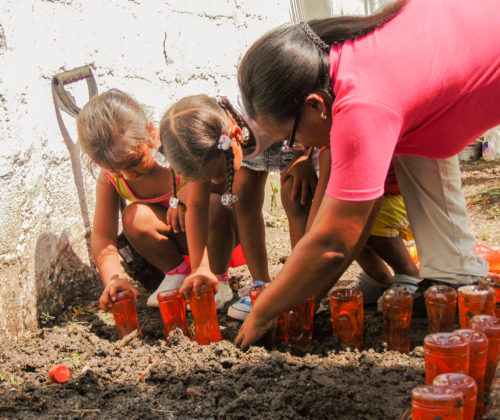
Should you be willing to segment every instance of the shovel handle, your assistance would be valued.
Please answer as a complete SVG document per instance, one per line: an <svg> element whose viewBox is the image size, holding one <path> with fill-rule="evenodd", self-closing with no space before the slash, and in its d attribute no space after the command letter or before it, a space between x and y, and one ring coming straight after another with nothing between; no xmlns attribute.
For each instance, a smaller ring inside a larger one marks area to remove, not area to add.
<svg viewBox="0 0 500 420"><path fill-rule="evenodd" d="M68 94L64 88L65 85L85 79L88 85L89 97L90 98L97 94L97 86L90 66L86 65L52 76L52 84L57 95L62 104L71 115L76 118L80 111L80 108L76 105L74 101Z"/></svg>

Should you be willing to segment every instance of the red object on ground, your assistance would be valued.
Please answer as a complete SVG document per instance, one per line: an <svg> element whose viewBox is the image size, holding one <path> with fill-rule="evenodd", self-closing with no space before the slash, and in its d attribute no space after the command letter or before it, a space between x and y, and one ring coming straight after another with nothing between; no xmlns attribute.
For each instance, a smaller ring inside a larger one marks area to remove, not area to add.
<svg viewBox="0 0 500 420"><path fill-rule="evenodd" d="M478 388L474 379L469 375L454 373L444 373L436 376L433 381L433 385L447 387L457 390L463 394L463 420L474 420L476 405L477 394Z"/></svg>
<svg viewBox="0 0 500 420"><path fill-rule="evenodd" d="M446 420L444 419L454 420L463 419L463 397L461 392L448 387L430 386L420 386L413 389L412 394L412 420L433 420L437 419Z"/></svg>
<svg viewBox="0 0 500 420"><path fill-rule="evenodd" d="M205 287L200 296L196 296L193 291L191 295L190 305L194 320L194 326L195 338L198 344L203 345L220 341L222 338L218 321L213 290L211 287Z"/></svg>
<svg viewBox="0 0 500 420"><path fill-rule="evenodd" d="M70 369L65 365L61 364L62 365L58 365L51 368L48 375L49 376L49 380L53 383L66 383L69 379L71 375Z"/></svg>
<svg viewBox="0 0 500 420"><path fill-rule="evenodd" d="M169 342L168 338L171 331L176 328L180 328L185 336L193 340L191 333L186 322L186 304L184 299L180 294L178 289L162 291L158 295L159 308L165 328L165 333L166 341Z"/></svg>
<svg viewBox="0 0 500 420"><path fill-rule="evenodd" d="M497 250L490 248L485 245L481 241L477 241L475 246L474 253L481 257L489 263L489 271L495 273L500 273L500 250Z"/></svg>
<svg viewBox="0 0 500 420"><path fill-rule="evenodd" d="M247 264L241 245L240 243L239 245L234 248L231 258L229 267L230 266L232 268L239 267L239 266ZM189 255L183 255L184 259L190 264L190 259Z"/></svg>
<svg viewBox="0 0 500 420"><path fill-rule="evenodd" d="M116 326L118 339L120 339L137 329L142 336L142 334L138 319L136 307L136 300L134 294L129 290L125 290L117 293L115 301L112 306L112 313L114 317Z"/></svg>
<svg viewBox="0 0 500 420"><path fill-rule="evenodd" d="M455 327L455 317L457 305L457 293L455 289L449 286L441 285L436 285L428 288L425 295L426 307L428 318L428 327L429 333L444 332L452 332Z"/></svg>
<svg viewBox="0 0 500 420"><path fill-rule="evenodd" d="M381 340L387 343L389 350L398 351L404 353L409 353L410 349L410 334L409 334L412 316L413 298L412 294L408 291L403 290L387 289L383 295L383 328Z"/></svg>
<svg viewBox="0 0 500 420"><path fill-rule="evenodd" d="M337 334L340 340L343 345L352 346L359 348L363 347L363 323L364 317L362 293L360 290L341 288L333 291L329 294L331 313L331 318L334 334Z"/></svg>
<svg viewBox="0 0 500 420"><path fill-rule="evenodd" d="M476 315L495 315L496 303L495 291L492 287L480 285L467 285L458 288L458 302L460 326L461 329L467 329L471 327L470 324L472 318Z"/></svg>

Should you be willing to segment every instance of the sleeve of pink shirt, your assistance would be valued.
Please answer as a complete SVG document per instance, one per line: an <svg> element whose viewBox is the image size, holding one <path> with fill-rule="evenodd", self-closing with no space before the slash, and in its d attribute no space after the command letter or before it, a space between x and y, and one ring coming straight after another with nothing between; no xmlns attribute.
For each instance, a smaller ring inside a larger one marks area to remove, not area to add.
<svg viewBox="0 0 500 420"><path fill-rule="evenodd" d="M367 102L351 102L334 106L332 126L330 134L332 161L331 173L326 192L329 197L349 201L367 201L381 197L384 193L384 184L395 148L402 131L402 119L395 111L383 105Z"/></svg>

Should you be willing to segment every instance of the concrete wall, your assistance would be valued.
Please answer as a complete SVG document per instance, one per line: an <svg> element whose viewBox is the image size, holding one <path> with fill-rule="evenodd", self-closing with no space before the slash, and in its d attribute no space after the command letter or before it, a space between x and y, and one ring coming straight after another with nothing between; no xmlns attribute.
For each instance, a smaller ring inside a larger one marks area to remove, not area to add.
<svg viewBox="0 0 500 420"><path fill-rule="evenodd" d="M210 94L226 93L235 87L235 76L240 58L251 43L267 30L290 19L289 5L295 0L108 0L2 0L0 7L0 201L0 333L20 334L37 326L41 312L59 313L77 295L100 283L90 265L84 225L69 155L57 125L50 90L51 76L87 64L92 65L100 92L115 87L132 94L142 103L150 107L153 120L158 121L166 107L184 95L204 92ZM328 13L365 13L384 0L302 0L305 19ZM85 195L89 210L93 210L95 181L89 170L84 166ZM68 86L80 106L88 100L85 82ZM72 137L76 139L74 120L66 115L64 119Z"/></svg>

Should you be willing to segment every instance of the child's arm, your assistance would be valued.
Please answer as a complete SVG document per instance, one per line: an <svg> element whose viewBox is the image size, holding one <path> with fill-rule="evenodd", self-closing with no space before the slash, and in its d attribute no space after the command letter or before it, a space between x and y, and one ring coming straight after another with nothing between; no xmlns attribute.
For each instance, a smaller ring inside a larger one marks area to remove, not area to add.
<svg viewBox="0 0 500 420"><path fill-rule="evenodd" d="M106 311L110 310L112 303L116 297L116 293L121 290L130 289L137 296L138 292L123 276L116 243L118 228L119 206L119 197L114 187L107 178L102 169L97 180L96 195L96 203L92 234L92 252L95 263L105 288L100 298L99 302L102 309Z"/></svg>
<svg viewBox="0 0 500 420"><path fill-rule="evenodd" d="M308 232L313 222L325 193L327 185L329 180L331 168L331 159L330 148L328 147L320 150L319 159L318 157L320 172L319 177L309 214L308 221L306 227L306 232Z"/></svg>
<svg viewBox="0 0 500 420"><path fill-rule="evenodd" d="M218 283L217 279L210 269L207 249L209 222L210 193L211 189L210 185L210 181L201 183L191 182L183 188L188 188L187 197L185 221L186 225L186 233L192 272L184 281L180 291L188 303L192 289L196 295L199 295L202 286L207 283L214 286L216 292L218 289Z"/></svg>

